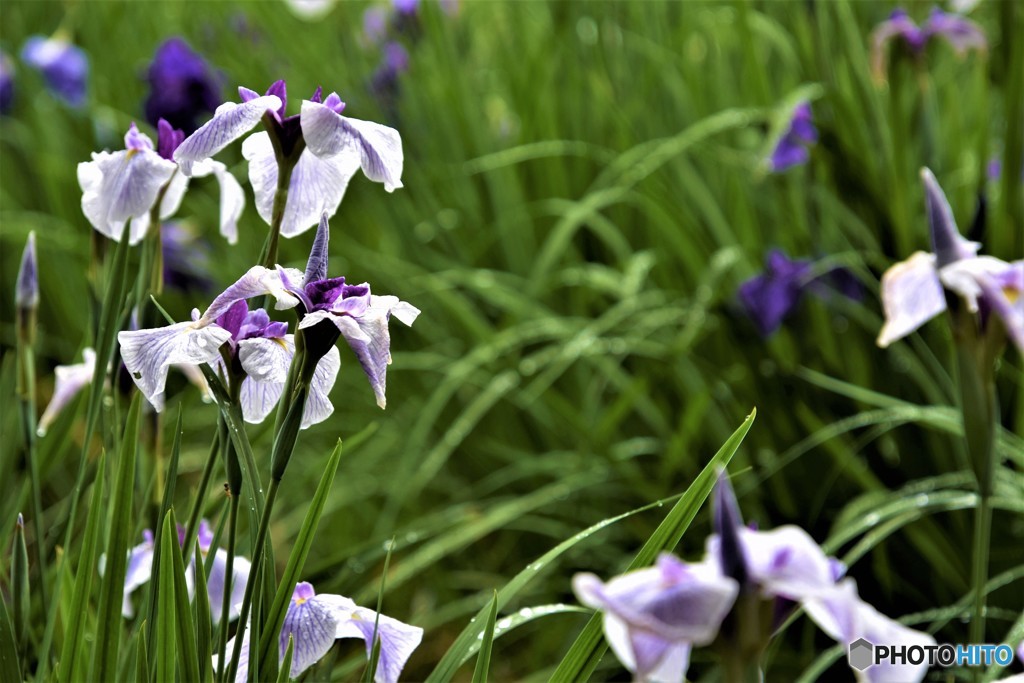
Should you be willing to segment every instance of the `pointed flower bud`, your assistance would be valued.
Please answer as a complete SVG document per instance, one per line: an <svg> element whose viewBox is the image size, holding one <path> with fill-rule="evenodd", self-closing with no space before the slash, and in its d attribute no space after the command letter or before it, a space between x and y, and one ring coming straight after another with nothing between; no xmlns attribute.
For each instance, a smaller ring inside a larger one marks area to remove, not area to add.
<svg viewBox="0 0 1024 683"><path fill-rule="evenodd" d="M19 309L36 309L39 298L38 273L34 232L30 232L24 249L21 262L16 285L16 304Z"/></svg>
<svg viewBox="0 0 1024 683"><path fill-rule="evenodd" d="M743 523L742 516L733 490L726 471L721 469L716 483L713 514L713 526L715 532L721 540L718 548L720 564L724 575L733 578L742 586L746 583L748 571L739 536Z"/></svg>
<svg viewBox="0 0 1024 683"><path fill-rule="evenodd" d="M314 282L326 279L328 271L328 252L329 234L328 213L324 212L321 216L314 242L311 249L302 284L303 288Z"/></svg>

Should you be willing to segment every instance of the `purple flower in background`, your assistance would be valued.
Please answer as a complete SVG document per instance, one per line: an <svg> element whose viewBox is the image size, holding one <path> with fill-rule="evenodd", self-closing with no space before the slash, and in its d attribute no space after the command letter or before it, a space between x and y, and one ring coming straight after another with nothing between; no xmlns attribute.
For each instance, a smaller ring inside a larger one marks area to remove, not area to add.
<svg viewBox="0 0 1024 683"><path fill-rule="evenodd" d="M364 11L363 18L363 35L369 45L377 45L381 43L387 35L388 27L388 20L386 10L381 6L370 6Z"/></svg>
<svg viewBox="0 0 1024 683"><path fill-rule="evenodd" d="M145 103L145 116L151 125L156 126L160 119L164 119L174 127L190 135L197 127L197 117L201 114L214 111L221 103L220 86L217 76L203 58L198 54L181 38L175 37L167 40L158 48L147 74L150 92Z"/></svg>
<svg viewBox="0 0 1024 683"><path fill-rule="evenodd" d="M806 292L810 292L820 297L826 297L836 291L851 299L858 300L864 295L861 285L851 272L843 268L835 268L823 274L815 275L815 264L808 260L792 260L781 250L773 249L766 255L764 272L745 281L739 287L738 296L743 309L755 324L762 336L767 337L779 329L783 321L795 311Z"/></svg>
<svg viewBox="0 0 1024 683"><path fill-rule="evenodd" d="M78 164L78 181L83 192L82 201L83 212L97 231L116 241L120 239L127 223L129 243L135 244L142 240L149 228L151 211L162 190L163 194L159 209L160 219L169 218L177 211L189 185L189 178L178 171L178 165L170 159L184 138L183 133L161 119L158 125L158 141L155 150L151 139L132 124L124 139L126 149L112 153L104 152L92 153L92 161ZM237 222L244 206L244 193L240 185L221 162L210 160L191 166L191 175L198 177L215 175L221 189L220 230L230 243L237 242Z"/></svg>
<svg viewBox="0 0 1024 683"><path fill-rule="evenodd" d="M812 119L812 112L809 103L803 102L794 109L787 130L775 147L769 159L772 172L780 172L797 165L805 164L809 159L809 146L815 143L819 137Z"/></svg>
<svg viewBox="0 0 1024 683"><path fill-rule="evenodd" d="M885 323L876 342L883 348L906 336L934 317L946 310L947 302L944 289L960 298L970 312L979 314L983 330L993 314L1001 320L1011 340L1024 354L1024 260L1009 263L993 257L976 255L981 245L964 239L959 233L948 200L929 169L922 169L928 217L934 253L917 252L905 261L893 265L884 273L881 282L881 296L885 317Z"/></svg>
<svg viewBox="0 0 1024 683"><path fill-rule="evenodd" d="M249 162L249 178L254 190L258 212L267 223L271 223L280 162L271 134L276 138L278 148L286 159L298 152L298 158L290 172L288 199L281 227L281 235L292 237L315 225L324 210L333 215L339 205L351 178L360 167L369 179L383 184L389 192L401 186L403 159L400 135L393 129L376 123L340 116L345 106L335 92L322 100L319 88L310 100L303 101L300 115L285 117L287 99L285 81L277 81L263 97L246 88L238 88L242 102L221 105L212 119L185 140L173 155L186 175L191 175L195 164L208 159L263 121L270 132L254 133L243 142L242 154Z"/></svg>
<svg viewBox="0 0 1024 683"><path fill-rule="evenodd" d="M21 56L26 63L41 72L51 92L71 106L78 107L84 104L86 96L88 74L89 70L88 60L84 51L66 40L56 36L47 38L36 34L27 40L22 50Z"/></svg>
<svg viewBox="0 0 1024 683"><path fill-rule="evenodd" d="M417 13L419 9L420 0L392 0L392 6L398 14L409 15Z"/></svg>
<svg viewBox="0 0 1024 683"><path fill-rule="evenodd" d="M208 293L213 289L213 282L210 278L210 250L207 242L198 238L184 226L175 222L167 222L162 225L161 230L162 237L161 241L163 260L163 280L166 287L185 292L194 291Z"/></svg>
<svg viewBox="0 0 1024 683"><path fill-rule="evenodd" d="M397 95L398 89L398 77L407 70L409 65L409 54L400 43L392 41L385 44L383 51L383 59L371 78L370 86L372 91L380 98L385 100L389 108L393 108L393 101Z"/></svg>
<svg viewBox="0 0 1024 683"><path fill-rule="evenodd" d="M14 67L13 63L6 53L0 52L0 114L4 114L9 112L13 106L14 94Z"/></svg>
<svg viewBox="0 0 1024 683"><path fill-rule="evenodd" d="M897 9L873 31L871 43L871 61L873 74L880 80L884 78L887 66L886 57L886 49L889 44L897 41L905 47L915 59L920 59L932 38L937 37L946 40L954 49L958 55L962 55L972 48L981 51L987 50L987 42L984 33L978 25L958 14L945 12L935 7L928 19L919 26L909 17L905 10Z"/></svg>
<svg viewBox="0 0 1024 683"><path fill-rule="evenodd" d="M667 553L659 556L656 566L624 574L605 583L592 574L577 574L572 581L573 589L582 604L604 611L604 632L609 645L626 668L635 673L636 680L675 682L684 680L692 647L712 642L738 594L738 582L721 573L714 564L687 564Z"/></svg>
<svg viewBox="0 0 1024 683"><path fill-rule="evenodd" d="M294 679L326 655L337 638L357 638L365 640L368 658L372 653L374 640L380 641L379 658L374 677L375 683L396 683L407 661L422 639L423 629L402 622L369 609L357 606L350 598L332 594L317 594L310 583L301 582L296 585L286 613L279 639L281 661L286 653L289 637L294 641L290 678ZM240 659L235 681L241 683L247 680L248 670L250 629L245 629ZM233 653L234 638L227 643L226 653Z"/></svg>

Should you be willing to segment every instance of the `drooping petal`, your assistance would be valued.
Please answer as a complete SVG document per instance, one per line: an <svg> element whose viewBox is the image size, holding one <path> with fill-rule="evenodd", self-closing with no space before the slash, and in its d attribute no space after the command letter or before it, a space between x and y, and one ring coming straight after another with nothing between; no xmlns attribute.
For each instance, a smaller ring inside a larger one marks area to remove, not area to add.
<svg viewBox="0 0 1024 683"><path fill-rule="evenodd" d="M377 123L344 117L327 106L306 100L302 104L300 118L304 138L310 151L318 157L327 158L353 150L358 152L363 173L371 180L383 183L388 193L402 186L401 177L404 160L399 133L394 129Z"/></svg>
<svg viewBox="0 0 1024 683"><path fill-rule="evenodd" d="M173 216L178 210L189 185L189 178L180 172L176 172L172 176L160 204L160 220L165 220ZM150 211L131 218L129 227L130 243L135 244L140 241L148 232L150 223Z"/></svg>
<svg viewBox="0 0 1024 683"><path fill-rule="evenodd" d="M883 275L881 282L881 296L885 318L885 322L877 340L877 345L883 348L906 336L946 309L946 302L935 266L935 257L925 252L916 252L907 260L893 265Z"/></svg>
<svg viewBox="0 0 1024 683"><path fill-rule="evenodd" d="M227 550L217 548L207 580L207 585L212 622L216 624L220 622L223 612L223 601L227 572ZM251 565L248 559L236 555L232 562L232 568L231 595L229 599L229 622L237 619L244 596L245 588Z"/></svg>
<svg viewBox="0 0 1024 683"><path fill-rule="evenodd" d="M95 370L96 355L94 349L86 347L83 351L83 363L64 366L56 366L55 371L55 386L53 395L37 425L37 435L41 437L45 435L49 427L63 408L86 386L90 384L93 378Z"/></svg>
<svg viewBox="0 0 1024 683"><path fill-rule="evenodd" d="M657 633L668 640L693 644L707 644L714 639L722 621L734 602L739 589L737 582L731 578L723 576L715 563L685 564L667 554L660 557L658 566L635 571L616 577L605 584L592 574L577 574L573 579L573 589L582 604L612 613L627 624L630 630L637 629Z"/></svg>
<svg viewBox="0 0 1024 683"><path fill-rule="evenodd" d="M918 52L923 49L927 39L926 35L907 14L904 10L899 9L893 12L888 19L877 26L871 37L871 68L875 78L880 80L884 79L887 65L886 58L886 49L890 43L898 37L902 38L913 52Z"/></svg>
<svg viewBox="0 0 1024 683"><path fill-rule="evenodd" d="M657 636L656 634L630 630L626 623L610 612L604 612L603 627L606 641L622 665L635 674L636 681L648 681L652 683L677 683L684 680L692 646L684 642L673 643Z"/></svg>
<svg viewBox="0 0 1024 683"><path fill-rule="evenodd" d="M781 597L796 601L832 588L835 583L832 565L822 549L803 529L795 526L784 526L768 531L755 531L745 528L739 529L739 536L750 579L760 586L765 597ZM716 540L714 536L709 539L709 553Z"/></svg>
<svg viewBox="0 0 1024 683"><path fill-rule="evenodd" d="M238 237L237 221L240 217L245 205L245 195L241 186L223 163L211 159L193 164L192 171L192 177L204 177L213 173L218 183L220 190L220 212L219 216L220 232L227 240L229 244L236 244Z"/></svg>
<svg viewBox="0 0 1024 683"><path fill-rule="evenodd" d="M319 361L310 384L309 392L304 409L301 428L305 429L326 419L333 413L334 408L329 398L329 394L334 384L341 365L340 354L337 347L332 347Z"/></svg>
<svg viewBox="0 0 1024 683"><path fill-rule="evenodd" d="M282 383L286 381L294 353L294 338L292 334L285 337L270 339L260 337L242 340L238 344L238 352L241 365L248 376L258 382L275 383Z"/></svg>
<svg viewBox="0 0 1024 683"><path fill-rule="evenodd" d="M184 140L174 153L174 160L177 161L185 175L192 175L192 164L212 156L253 128L262 118L267 111L275 111L283 105L277 96L270 95L255 98L243 103L226 103L217 108L213 118Z"/></svg>
<svg viewBox="0 0 1024 683"><path fill-rule="evenodd" d="M289 183L288 200L281 226L281 234L286 237L293 237L304 232L319 222L322 213L334 215L345 193L349 182L359 167L359 156L354 152L340 154L327 158L319 157L304 149L292 173ZM242 153L249 162L249 176L254 192L257 210L263 220L269 224L272 218L274 197L276 193L278 176L277 162L268 134L261 132L248 137L243 144Z"/></svg>
<svg viewBox="0 0 1024 683"><path fill-rule="evenodd" d="M1008 336L1022 354L1024 354L1024 260L1013 263L999 276L984 279L980 282L984 300L1001 320Z"/></svg>
<svg viewBox="0 0 1024 683"><path fill-rule="evenodd" d="M280 310L292 308L298 304L299 300L285 289L279 271L266 268L262 266L253 266L245 274L216 297L197 322L201 326L209 325L230 308L235 302L259 296L271 295L276 299L275 309ZM296 269L281 268L289 278L300 282L302 273Z"/></svg>
<svg viewBox="0 0 1024 683"><path fill-rule="evenodd" d="M928 36L940 36L946 39L959 55L963 55L969 50L973 49L983 51L987 50L987 41L983 30L975 23L956 13L947 13L938 8L934 8L931 14L921 27Z"/></svg>
<svg viewBox="0 0 1024 683"><path fill-rule="evenodd" d="M375 632L380 642L379 659L374 678L376 683L397 683L402 670L409 658L422 640L423 628L413 626L366 608L358 607L349 613L347 620L338 620L336 638L360 637L365 641L368 658L372 653Z"/></svg>
<svg viewBox="0 0 1024 683"><path fill-rule="evenodd" d="M991 287L996 287L996 279L1011 270L1011 265L999 259L988 256L982 256L965 259L957 260L938 270L939 280L944 287L962 298L971 312L977 312L979 308L979 299L983 293L983 283L988 283Z"/></svg>
<svg viewBox="0 0 1024 683"><path fill-rule="evenodd" d="M260 424L273 411L284 391L284 383L274 383L258 382L249 377L243 380L239 398L244 420L251 424Z"/></svg>
<svg viewBox="0 0 1024 683"><path fill-rule="evenodd" d="M330 649L336 638L336 634L338 614L331 604L317 600L315 592L309 583L301 582L296 586L284 620L280 635L280 655L283 659L290 636L294 640L291 678L296 678L304 671L321 659Z"/></svg>
<svg viewBox="0 0 1024 683"><path fill-rule="evenodd" d="M80 186L83 191L82 202L83 213L98 231L116 241L120 239L126 221L149 212L153 206L160 190L170 179L176 168L173 162L163 159L155 151L144 149L134 150L124 150L113 153L93 153L93 162L81 162L78 167L78 177ZM142 238L132 234L131 238Z"/></svg>
<svg viewBox="0 0 1024 683"><path fill-rule="evenodd" d="M161 328L119 332L118 337L122 359L137 385L157 411L162 410L164 401L163 393L169 366L173 364L195 364L208 363L219 358L219 347L230 338L230 333L216 325L201 327L192 322L184 322Z"/></svg>

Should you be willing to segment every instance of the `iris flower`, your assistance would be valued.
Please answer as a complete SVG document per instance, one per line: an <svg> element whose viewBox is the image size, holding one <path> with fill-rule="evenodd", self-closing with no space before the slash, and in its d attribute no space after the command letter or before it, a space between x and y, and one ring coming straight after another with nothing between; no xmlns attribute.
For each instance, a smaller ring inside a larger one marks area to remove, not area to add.
<svg viewBox="0 0 1024 683"><path fill-rule="evenodd" d="M95 351L87 346L82 352L83 358L83 363L55 367L55 385L53 395L37 424L37 435L43 437L62 409L84 388L90 384L94 376L96 357Z"/></svg>
<svg viewBox="0 0 1024 683"><path fill-rule="evenodd" d="M35 233L30 231L21 259L15 287L15 299L16 307L20 309L34 309L38 306L39 297L38 266L35 243Z"/></svg>
<svg viewBox="0 0 1024 683"><path fill-rule="evenodd" d="M160 45L148 70L147 78L151 90L145 104L146 120L156 127L160 119L165 119L174 127L182 130L187 134L197 129L197 119L200 114L214 111L221 102L220 84L216 75L204 59L198 54L180 37L172 37Z"/></svg>
<svg viewBox="0 0 1024 683"><path fill-rule="evenodd" d="M978 256L980 244L968 241L960 235L947 199L930 170L922 169L927 211L934 253L918 251L905 261L893 265L884 273L881 282L881 296L885 317L885 323L877 340L879 347L885 347L911 333L947 309L946 292L960 299L970 312L977 313L981 329L986 329L993 315L1001 321L1011 341L1024 354L1024 260L1009 263L990 256Z"/></svg>
<svg viewBox="0 0 1024 683"><path fill-rule="evenodd" d="M805 164L809 159L809 147L817 141L818 135L812 119L812 112L809 103L803 102L796 106L792 114L788 128L775 147L769 159L770 168L774 172L780 172L797 165Z"/></svg>
<svg viewBox="0 0 1024 683"><path fill-rule="evenodd" d="M160 219L166 219L178 211L190 179L178 171L178 165L170 158L184 137L182 131L173 129L165 120L158 124L158 143L155 149L150 138L131 125L124 139L125 149L114 153L102 152L92 154L92 161L78 164L78 181L83 192L82 201L83 212L97 231L116 241L120 239L129 220L128 237L130 244L136 244L145 236L149 228L151 211L163 191L159 211ZM217 178L221 188L220 230L230 243L237 242L237 221L244 206L244 191L222 163L210 160L190 167L190 175L202 177L212 174Z"/></svg>
<svg viewBox="0 0 1024 683"><path fill-rule="evenodd" d="M132 593L151 579L154 554L154 538L151 530L143 530L143 542L130 549L125 579L122 615L126 618L134 617L134 609L131 600ZM207 583L212 622L216 624L221 621L225 582L227 574L227 551L217 547L210 567ZM233 559L229 620L237 619L239 612L238 607L243 599L245 587L251 563L245 558L236 555ZM201 520L197 535L202 561L206 562L213 543L213 533L206 520ZM186 580L190 596L194 590L195 556L186 571ZM184 542L184 527L178 527L179 544Z"/></svg>
<svg viewBox="0 0 1024 683"><path fill-rule="evenodd" d="M337 638L360 638L366 642L367 656L371 657L375 632L380 644L378 663L374 679L378 683L395 683L411 654L421 642L423 630L366 608L360 607L347 597L331 594L317 594L310 583L301 582L296 585L286 613L279 640L280 657L283 661L290 637L294 641L290 677L294 679L326 655ZM235 683L243 683L247 680L251 629L245 629ZM227 653L233 653L234 638L226 646ZM218 660L214 656L214 667Z"/></svg>
<svg viewBox="0 0 1024 683"><path fill-rule="evenodd" d="M123 361L140 390L158 411L163 410L165 382L169 366L175 364L198 366L207 363L222 371L230 382L240 382L238 397L245 419L250 422L261 422L280 398L295 351L293 335L286 334L286 323L271 322L263 309L248 311L247 299L268 295L276 297L278 309L294 307L299 301L286 291L281 283L282 274L291 273L293 277L301 277L301 271L280 268L277 272L258 266L251 269L215 299L202 315L194 309L193 320L159 328L121 332L118 336ZM312 381L303 420L303 428L318 423L330 415L334 409L327 396L334 383L340 364L340 357L336 350L321 357ZM220 348L226 344L224 356Z"/></svg>
<svg viewBox="0 0 1024 683"><path fill-rule="evenodd" d="M920 59L925 49L934 37L946 40L960 56L972 49L983 51L987 49L987 42L984 33L978 25L958 14L945 12L935 7L928 19L919 26L909 17L905 10L897 9L873 31L871 42L871 58L872 70L878 80L884 78L887 66L886 57L886 49L889 44L898 41L904 45L913 57Z"/></svg>
<svg viewBox="0 0 1024 683"><path fill-rule="evenodd" d="M48 87L54 95L73 107L82 106L85 102L89 69L88 59L84 51L61 37L55 36L48 38L36 34L27 40L22 50L21 56L26 63L41 72Z"/></svg>
<svg viewBox="0 0 1024 683"><path fill-rule="evenodd" d="M658 558L657 567L630 572L604 583L591 574L577 574L572 585L581 602L604 612L605 637L618 658L640 681L675 682L684 680L692 646L722 641L725 650L739 657L742 648L730 643L725 624L735 628L737 619L748 619L745 628L756 628L748 610L733 614L739 601L755 600L760 611L777 616L779 608L799 603L825 632L845 644L864 636L875 642L899 644L935 644L933 637L907 628L885 617L859 599L852 580L840 580L846 568L826 554L804 530L792 525L765 532L745 528L731 486L723 473L716 488L714 518L715 533L708 539L705 557L699 564L688 564L667 553ZM928 667L905 666L892 668L874 667L859 675L865 681L921 681ZM761 633L765 645L772 633Z"/></svg>
<svg viewBox="0 0 1024 683"><path fill-rule="evenodd" d="M252 129L262 120L270 131L252 134L243 143L242 154L249 162L249 177L255 193L257 210L266 223L271 223L277 186L280 160L298 154L290 173L287 201L280 229L282 236L293 237L316 225L322 212L334 215L351 178L360 167L369 179L383 183L388 192L400 187L403 159L400 136L396 130L376 123L341 116L345 105L334 92L322 100L319 88L310 100L303 101L300 115L285 116L287 98L285 81L277 81L263 97L246 88L238 88L242 103L225 103L218 108L213 118L184 141L174 154L185 175L192 175L197 164L204 162Z"/></svg>

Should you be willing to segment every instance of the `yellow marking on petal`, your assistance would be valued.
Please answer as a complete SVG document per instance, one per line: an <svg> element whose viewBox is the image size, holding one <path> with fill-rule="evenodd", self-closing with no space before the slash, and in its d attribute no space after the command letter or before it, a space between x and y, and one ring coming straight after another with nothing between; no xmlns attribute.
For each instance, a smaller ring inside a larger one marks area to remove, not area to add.
<svg viewBox="0 0 1024 683"><path fill-rule="evenodd" d="M271 340L275 342L279 345L284 349L287 350L287 346L285 342L284 338L271 338Z"/></svg>
<svg viewBox="0 0 1024 683"><path fill-rule="evenodd" d="M301 597L295 599L295 604L297 605L301 605L309 601L305 598L301 598Z"/></svg>
<svg viewBox="0 0 1024 683"><path fill-rule="evenodd" d="M1021 293L1020 291L1008 287L1003 289L1003 293L1011 304L1015 304L1020 297Z"/></svg>

